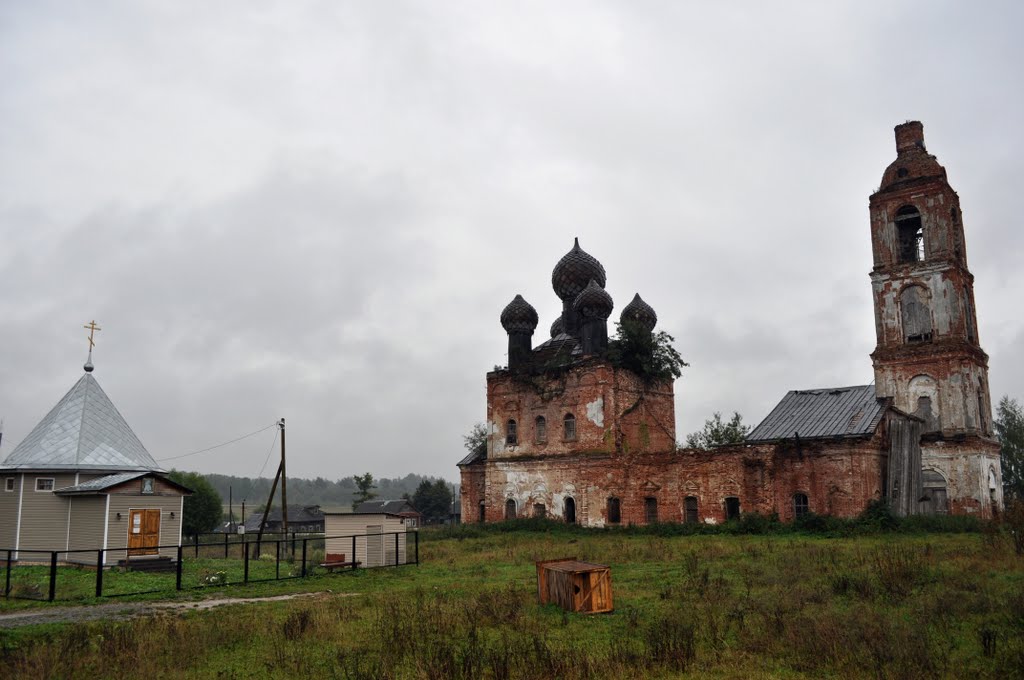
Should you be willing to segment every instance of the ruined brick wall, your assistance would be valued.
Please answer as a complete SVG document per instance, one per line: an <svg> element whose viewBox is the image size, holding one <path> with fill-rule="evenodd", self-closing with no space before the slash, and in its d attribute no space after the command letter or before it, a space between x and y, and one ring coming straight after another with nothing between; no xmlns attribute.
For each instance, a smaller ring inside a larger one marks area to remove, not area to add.
<svg viewBox="0 0 1024 680"><path fill-rule="evenodd" d="M517 517L533 516L539 505L548 518L564 518L566 498L574 499L577 523L597 527L608 525L608 498L618 498L621 524L647 524L648 499L656 499L658 522L685 522L686 497L697 498L699 522L718 523L726 520L725 498L739 497L741 512L778 513L782 520L793 520L793 495L799 492L807 495L811 512L841 516L855 516L872 500L881 497L886 459L881 434L875 438L794 444L723 447L712 451L687 450L644 454L607 454L506 457L481 464L486 480L483 488L487 522L504 520L507 501L514 501ZM464 495L463 518L476 517L478 510L470 511L470 493ZM463 469L464 488L474 485L472 474Z"/></svg>
<svg viewBox="0 0 1024 680"><path fill-rule="evenodd" d="M675 445L674 391L670 382L646 386L636 375L595 357L558 374L526 375L505 370L490 372L487 377L488 459L493 460L538 455L561 455L581 453L672 450ZM574 437L566 437L565 419L568 414L574 419ZM509 442L509 421L515 421L517 436L514 443ZM537 418L544 418L543 439Z"/></svg>
<svg viewBox="0 0 1024 680"><path fill-rule="evenodd" d="M926 470L933 470L941 474L945 480L948 500L948 512L952 514L974 514L987 518L992 516L994 509L1002 508L1003 502L999 444L975 437L958 438L951 440L927 436L922 443L922 467Z"/></svg>

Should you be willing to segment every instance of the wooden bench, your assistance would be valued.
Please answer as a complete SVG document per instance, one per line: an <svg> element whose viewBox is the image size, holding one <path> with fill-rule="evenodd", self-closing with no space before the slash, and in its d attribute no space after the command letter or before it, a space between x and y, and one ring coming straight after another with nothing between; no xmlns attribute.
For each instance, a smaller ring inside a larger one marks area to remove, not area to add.
<svg viewBox="0 0 1024 680"><path fill-rule="evenodd" d="M329 572L333 572L333 569L350 567L354 570L361 565L361 561L346 561L346 555L343 553L327 553L324 561L318 565L324 568Z"/></svg>

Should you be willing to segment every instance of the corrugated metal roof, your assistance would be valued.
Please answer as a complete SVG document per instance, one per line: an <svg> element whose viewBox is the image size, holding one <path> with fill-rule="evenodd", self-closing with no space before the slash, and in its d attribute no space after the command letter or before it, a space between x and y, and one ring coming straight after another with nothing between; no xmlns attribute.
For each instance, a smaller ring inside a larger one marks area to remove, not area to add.
<svg viewBox="0 0 1024 680"><path fill-rule="evenodd" d="M455 465L462 466L471 464L479 460L484 460L486 455L477 451L473 451L467 455Z"/></svg>
<svg viewBox="0 0 1024 680"><path fill-rule="evenodd" d="M870 436L876 429L887 406L886 400L877 398L874 385L790 391L769 414L745 439L749 442L765 442L793 438L798 434L803 439L817 438Z"/></svg>
<svg viewBox="0 0 1024 680"><path fill-rule="evenodd" d="M23 469L60 470L77 470L162 471L97 382L91 373L86 373L13 451L0 466L0 470Z"/></svg>

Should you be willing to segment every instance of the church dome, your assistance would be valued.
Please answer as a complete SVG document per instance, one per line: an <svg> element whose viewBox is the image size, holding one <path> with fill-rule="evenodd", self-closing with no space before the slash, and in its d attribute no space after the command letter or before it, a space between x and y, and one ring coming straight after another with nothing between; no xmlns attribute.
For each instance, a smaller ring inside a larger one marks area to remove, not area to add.
<svg viewBox="0 0 1024 680"><path fill-rule="evenodd" d="M551 337L554 338L564 333L564 323L563 319L560 315L552 324L550 330Z"/></svg>
<svg viewBox="0 0 1024 680"><path fill-rule="evenodd" d="M564 301L574 300L587 286L588 282L592 280L596 281L599 286L603 288L606 282L606 274L604 268L598 260L581 249L577 238L572 249L557 263L552 272L552 286L558 297Z"/></svg>
<svg viewBox="0 0 1024 680"><path fill-rule="evenodd" d="M535 309L518 293L511 302L505 307L500 316L500 320L503 327L508 333L517 332L527 332L532 333L538 324L539 318Z"/></svg>
<svg viewBox="0 0 1024 680"><path fill-rule="evenodd" d="M614 304L610 295L592 278L586 288L576 297L572 308L586 318L597 318L606 319L610 316Z"/></svg>
<svg viewBox="0 0 1024 680"><path fill-rule="evenodd" d="M889 189L900 183L926 178L940 178L946 181L946 172L934 156L927 152L924 141L923 126L919 121L910 121L896 126L895 133L898 158L885 169L879 190Z"/></svg>
<svg viewBox="0 0 1024 680"><path fill-rule="evenodd" d="M632 300L623 310L620 317L620 322L623 323L630 321L637 323L652 332L657 322L657 315L652 307L642 300L637 292Z"/></svg>

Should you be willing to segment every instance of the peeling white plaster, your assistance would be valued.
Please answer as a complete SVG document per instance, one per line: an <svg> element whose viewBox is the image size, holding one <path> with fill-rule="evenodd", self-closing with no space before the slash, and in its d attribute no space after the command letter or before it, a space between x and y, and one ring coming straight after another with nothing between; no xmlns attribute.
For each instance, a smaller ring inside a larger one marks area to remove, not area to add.
<svg viewBox="0 0 1024 680"><path fill-rule="evenodd" d="M589 420L599 427L603 427L603 408L604 410L603 396L599 396L595 401L586 404L587 418Z"/></svg>

